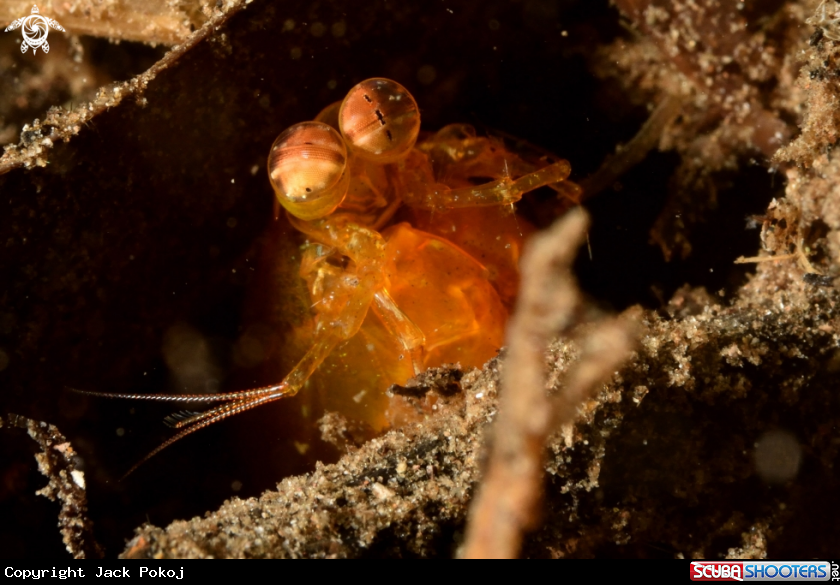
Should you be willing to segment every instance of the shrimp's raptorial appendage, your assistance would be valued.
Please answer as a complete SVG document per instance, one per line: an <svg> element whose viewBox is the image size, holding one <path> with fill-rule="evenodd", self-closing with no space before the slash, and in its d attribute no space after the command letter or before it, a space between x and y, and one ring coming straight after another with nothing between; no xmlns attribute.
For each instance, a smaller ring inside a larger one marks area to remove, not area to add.
<svg viewBox="0 0 840 585"><path fill-rule="evenodd" d="M379 429L386 427L384 390L392 384L403 384L426 368L451 363L478 367L495 355L503 341L504 326L519 283L517 266L522 239L534 228L510 212L525 193L547 185L572 202L580 196L579 188L568 182L570 164L545 153L522 157L508 150L500 140L477 136L471 125L453 124L420 141L420 115L417 103L405 87L388 79L374 78L355 85L342 102L329 105L312 121L293 125L278 136L268 155L268 176L275 195L275 218L282 205L292 226L306 238L298 273L307 285L313 318L307 350L279 384L217 395L124 395L84 392L89 395L187 403L222 402L208 411L179 413L166 419L178 432L135 465L130 472L169 445L206 426L261 405L297 394L307 383L325 391L324 408L340 410Z"/></svg>
<svg viewBox="0 0 840 585"><path fill-rule="evenodd" d="M426 337L423 332L398 306L387 290L383 288L376 293L372 307L374 311L390 334L396 338L404 351L409 354L415 376L425 370L424 357L424 346L426 342Z"/></svg>
<svg viewBox="0 0 840 585"><path fill-rule="evenodd" d="M313 294L313 304L316 308L316 334L335 336L338 341L348 339L355 334L365 317L375 294L384 286L384 277L385 241L379 233L336 216L310 222L306 222L291 216L290 223L306 235L336 253L346 257L353 264L352 269L337 270L325 262L315 265L315 274L302 274L307 281L312 283L309 288Z"/></svg>

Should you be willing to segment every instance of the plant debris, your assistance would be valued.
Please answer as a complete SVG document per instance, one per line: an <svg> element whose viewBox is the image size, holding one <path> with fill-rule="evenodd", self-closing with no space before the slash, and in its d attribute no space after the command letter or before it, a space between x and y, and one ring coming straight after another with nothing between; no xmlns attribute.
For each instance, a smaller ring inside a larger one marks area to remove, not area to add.
<svg viewBox="0 0 840 585"><path fill-rule="evenodd" d="M35 455L39 470L50 482L36 493L61 504L58 526L67 550L75 559L98 558L103 557L103 551L94 538L92 523L87 516L87 503L84 473L78 469L75 459L76 454L72 446L55 426L10 413L5 420L0 416L0 429L4 426L25 429L30 437L40 445L42 451Z"/></svg>

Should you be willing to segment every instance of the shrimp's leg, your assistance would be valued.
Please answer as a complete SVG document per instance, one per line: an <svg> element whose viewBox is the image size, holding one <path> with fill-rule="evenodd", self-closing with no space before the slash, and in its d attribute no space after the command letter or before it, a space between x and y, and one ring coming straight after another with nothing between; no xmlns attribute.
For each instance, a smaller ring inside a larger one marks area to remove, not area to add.
<svg viewBox="0 0 840 585"><path fill-rule="evenodd" d="M566 180L571 172L571 167L568 161L560 160L542 168L525 174L515 179L505 176L481 185L453 188L434 181L422 154L417 152L417 156L411 156L406 162L407 167L404 182L403 201L411 207L438 210L469 207L504 205L518 202L525 193L544 186L551 186Z"/></svg>
<svg viewBox="0 0 840 585"><path fill-rule="evenodd" d="M419 374L425 369L424 360L424 347L426 340L422 331L397 305L385 288L381 288L374 296L373 310L380 318L388 331L398 339L403 348L410 356L414 370L415 375Z"/></svg>

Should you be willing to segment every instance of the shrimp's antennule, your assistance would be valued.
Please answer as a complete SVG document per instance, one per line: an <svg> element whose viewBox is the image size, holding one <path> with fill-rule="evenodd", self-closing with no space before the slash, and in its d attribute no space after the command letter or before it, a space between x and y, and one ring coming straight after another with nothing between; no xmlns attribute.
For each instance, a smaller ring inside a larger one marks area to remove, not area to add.
<svg viewBox="0 0 840 585"><path fill-rule="evenodd" d="M177 441L199 430L224 419L286 396L287 383L251 389L246 391L217 394L154 395L140 394L126 394L90 391L67 387L68 391L91 396L116 399L147 400L165 402L187 402L191 403L208 402L227 402L204 412L180 412L167 416L163 421L168 425L182 430L159 445L131 467L120 479L121 482L147 461Z"/></svg>

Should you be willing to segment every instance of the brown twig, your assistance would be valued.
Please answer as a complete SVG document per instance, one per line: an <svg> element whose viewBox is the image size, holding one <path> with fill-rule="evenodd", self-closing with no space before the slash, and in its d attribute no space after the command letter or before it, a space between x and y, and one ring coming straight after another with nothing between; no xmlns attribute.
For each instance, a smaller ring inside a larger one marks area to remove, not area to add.
<svg viewBox="0 0 840 585"><path fill-rule="evenodd" d="M591 197L611 186L624 174L645 159L649 152L658 146L663 132L678 116L685 101L679 96L665 95L633 138L627 143L619 147L614 155L607 158L596 172L579 183L587 197Z"/></svg>
<svg viewBox="0 0 840 585"><path fill-rule="evenodd" d="M495 424L493 448L484 482L471 509L463 558L512 558L518 555L524 531L533 527L539 515L545 441L556 425L571 422L576 415L577 407L599 383L603 382L627 356L631 345L630 327L624 322L613 320L596 326L583 342L581 359L569 373L558 397L553 400L547 395L544 371L545 352L550 341L559 333L568 333L580 320L581 295L569 269L584 238L589 222L585 212L578 209L571 212L548 230L532 239L522 258L522 285L516 311L510 321L507 338L508 351L502 376L503 385L498 418Z"/></svg>

